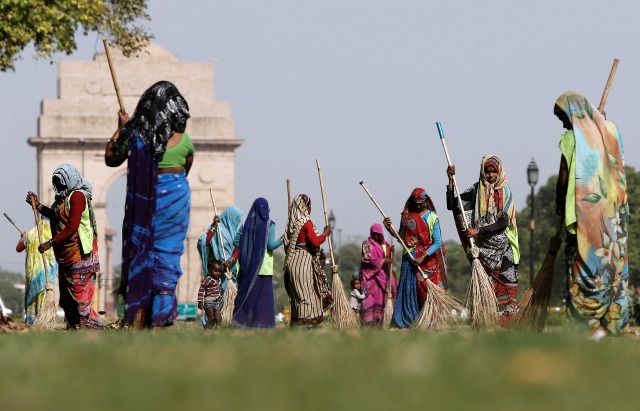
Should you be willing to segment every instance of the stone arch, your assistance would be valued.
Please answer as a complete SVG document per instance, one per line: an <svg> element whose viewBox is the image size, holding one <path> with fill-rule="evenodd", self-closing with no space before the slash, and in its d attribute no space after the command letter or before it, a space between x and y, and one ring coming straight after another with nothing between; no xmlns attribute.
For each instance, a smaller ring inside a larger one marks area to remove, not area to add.
<svg viewBox="0 0 640 411"><path fill-rule="evenodd" d="M213 63L182 63L170 52L155 44L151 44L146 53L137 58L126 58L115 49L110 52L119 79L124 79L119 85L122 98L127 111L132 113L142 92L158 80L170 80L176 85L189 103L191 115L186 132L190 135L196 150L196 157L188 178L191 189L191 213L185 253L181 261L183 272L178 288L178 298L181 303L195 301L201 277L201 270L196 244L199 237L210 222L212 216L209 189L213 188L220 211L234 203L235 151L243 142L235 138L230 103L214 101ZM109 280L113 259L119 263L120 256L107 256L113 236L120 233L120 227L107 227L106 205L109 188L117 179L126 173L126 163L117 168L109 168L104 163L104 152L107 141L116 129L118 104L104 52L95 55L92 61L60 61L58 71L58 94L56 99L42 101L37 137L28 138L28 143L37 149L38 177L38 196L43 203L50 204L54 198L50 182L51 175L58 165L66 162L74 164L93 186L94 194L93 202L99 231L99 251L103 275ZM114 307L109 288L101 287L98 292L98 310Z"/></svg>

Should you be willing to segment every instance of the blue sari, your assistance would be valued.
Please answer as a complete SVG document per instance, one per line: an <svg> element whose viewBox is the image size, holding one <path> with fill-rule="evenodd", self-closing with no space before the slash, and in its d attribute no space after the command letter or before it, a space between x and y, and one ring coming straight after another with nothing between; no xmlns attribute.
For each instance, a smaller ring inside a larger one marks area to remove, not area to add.
<svg viewBox="0 0 640 411"><path fill-rule="evenodd" d="M240 275L238 281L238 293L235 300L232 327L247 327L270 328L275 327L274 298L272 280L272 275L260 275L266 253L281 245L281 241L272 241L275 226L269 218L269 208L267 200L263 198L258 198L254 202L245 222L240 241L239 254Z"/></svg>
<svg viewBox="0 0 640 411"><path fill-rule="evenodd" d="M123 230L123 252L121 292L125 297L125 323L138 327L171 325L178 315L175 288L181 275L180 258L184 250L184 243L188 227L190 207L190 191L185 172L164 174L158 174L157 161L152 157L138 133L134 132L135 139L129 138L129 154L127 180L127 192Z"/></svg>

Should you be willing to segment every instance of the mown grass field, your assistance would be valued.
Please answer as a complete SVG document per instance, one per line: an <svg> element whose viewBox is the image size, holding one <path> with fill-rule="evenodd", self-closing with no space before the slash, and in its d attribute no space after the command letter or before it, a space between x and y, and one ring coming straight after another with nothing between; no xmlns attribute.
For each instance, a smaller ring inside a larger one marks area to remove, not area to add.
<svg viewBox="0 0 640 411"><path fill-rule="evenodd" d="M637 377L640 360L640 339L632 336L606 339L599 342L588 341L583 334L559 330L538 334L518 331L474 332L466 330L432 332L359 330L341 331L331 329L307 330L280 328L271 331L231 330L202 331L193 323L180 323L171 329L156 331L94 331L10 334L0 335L0 411L67 410L340 410L468 409L481 410L617 410L637 408Z"/></svg>

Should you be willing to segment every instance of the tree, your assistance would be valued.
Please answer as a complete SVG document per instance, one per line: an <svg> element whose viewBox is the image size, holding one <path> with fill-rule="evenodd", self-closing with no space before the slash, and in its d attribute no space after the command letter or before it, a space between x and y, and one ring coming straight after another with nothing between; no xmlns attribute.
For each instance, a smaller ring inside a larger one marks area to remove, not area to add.
<svg viewBox="0 0 640 411"><path fill-rule="evenodd" d="M42 0L3 0L0 4L0 71L14 70L14 64L25 47L32 42L39 58L50 59L54 53L64 52L68 55L77 49L75 38L76 31L81 30L85 36L90 32L96 32L108 37L114 43L120 47L125 56L134 55L146 47L153 36L142 26L137 23L141 20L151 20L147 12L147 0L60 0L55 2Z"/></svg>

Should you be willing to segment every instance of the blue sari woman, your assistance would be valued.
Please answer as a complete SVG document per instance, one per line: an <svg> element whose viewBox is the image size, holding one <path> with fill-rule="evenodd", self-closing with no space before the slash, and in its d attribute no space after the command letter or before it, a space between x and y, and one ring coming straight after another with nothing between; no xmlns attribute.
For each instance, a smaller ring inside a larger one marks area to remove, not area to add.
<svg viewBox="0 0 640 411"><path fill-rule="evenodd" d="M273 273L273 251L282 245L282 239L275 240L275 223L269 219L269 206L267 200L263 198L258 198L254 202L245 222L240 240L239 255L238 293L235 300L232 326L239 327L275 328L274 298L272 281Z"/></svg>
<svg viewBox="0 0 640 411"><path fill-rule="evenodd" d="M231 258L235 248L240 245L240 240L243 229L242 221L243 211L236 206L230 206L223 211L220 216L220 222L217 226L214 222L209 226L207 230L198 240L197 246L201 259L203 271L203 276L206 275L208 258L223 262ZM238 265L235 261L230 267L233 283L237 285L237 273ZM226 291L228 284L227 275L221 276L221 292L223 296ZM220 241L220 237L215 230L219 229L222 237L222 245Z"/></svg>
<svg viewBox="0 0 640 411"><path fill-rule="evenodd" d="M161 81L148 88L140 99L133 117L129 120L124 113L120 113L120 127L106 146L105 162L108 166L117 167L128 157L126 206L123 228L122 273L120 291L126 302L124 324L140 328L147 326L157 327L171 325L178 315L175 290L181 274L180 258L183 253L190 213L190 189L186 178L193 160L194 147L185 131L189 113L187 103L173 83Z"/></svg>

